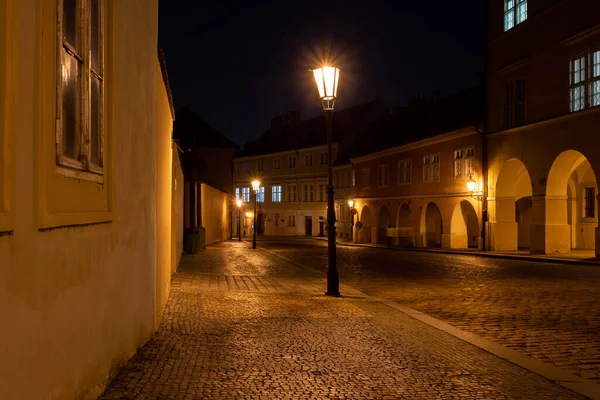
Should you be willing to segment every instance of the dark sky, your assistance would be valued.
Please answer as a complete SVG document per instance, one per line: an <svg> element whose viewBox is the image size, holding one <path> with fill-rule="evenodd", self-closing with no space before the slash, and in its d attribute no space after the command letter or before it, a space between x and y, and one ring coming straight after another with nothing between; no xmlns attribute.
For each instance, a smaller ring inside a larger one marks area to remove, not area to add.
<svg viewBox="0 0 600 400"><path fill-rule="evenodd" d="M321 113L316 87L309 69L319 66L322 59L332 60L341 70L336 109L354 106L380 96L390 108L406 104L407 100L419 93L427 95L436 90L449 94L475 84L483 69L483 54L484 0L443 1L404 0L382 1L247 1L161 0L160 5L160 22L159 45L164 49L175 106L190 105L204 120L233 141L241 145L260 136L269 126L271 118L292 109L301 110L304 119Z"/></svg>

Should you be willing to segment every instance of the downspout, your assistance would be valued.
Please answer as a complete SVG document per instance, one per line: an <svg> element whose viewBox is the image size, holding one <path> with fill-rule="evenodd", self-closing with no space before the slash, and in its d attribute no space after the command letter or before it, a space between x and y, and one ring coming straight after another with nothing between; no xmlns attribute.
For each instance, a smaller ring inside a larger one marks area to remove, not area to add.
<svg viewBox="0 0 600 400"><path fill-rule="evenodd" d="M481 132L482 146L482 164L483 180L482 203L482 227L481 231L483 250L488 250L487 242L489 235L487 235L489 226L487 225L488 218L487 199L488 195L488 154L487 143L488 121L488 41L489 30L487 22L489 18L489 4L490 0L485 2L484 9L484 56L483 63L484 61L483 98L483 131Z"/></svg>

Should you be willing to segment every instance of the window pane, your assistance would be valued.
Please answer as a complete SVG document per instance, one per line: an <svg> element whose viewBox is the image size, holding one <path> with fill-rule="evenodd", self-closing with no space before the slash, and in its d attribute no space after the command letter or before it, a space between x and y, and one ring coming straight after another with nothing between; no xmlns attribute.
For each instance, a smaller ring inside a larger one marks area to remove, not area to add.
<svg viewBox="0 0 600 400"><path fill-rule="evenodd" d="M90 26L91 34L91 53L92 69L96 72L101 75L102 74L101 65L101 54L100 31L100 0L91 0L91 28Z"/></svg>
<svg viewBox="0 0 600 400"><path fill-rule="evenodd" d="M77 0L63 0L63 39L76 49L77 49Z"/></svg>
<svg viewBox="0 0 600 400"><path fill-rule="evenodd" d="M590 86L590 105L594 107L595 106L600 106L600 80L598 81L592 82Z"/></svg>
<svg viewBox="0 0 600 400"><path fill-rule="evenodd" d="M77 83L78 79L78 61L63 50L62 75L62 154L75 159L79 159L79 141L77 135L78 119L78 87Z"/></svg>
<svg viewBox="0 0 600 400"><path fill-rule="evenodd" d="M101 128L100 113L102 106L102 93L101 88L102 82L94 76L92 76L91 83L91 110L90 131L91 135L90 140L91 164L102 166L101 153L101 148L102 144L101 135Z"/></svg>
<svg viewBox="0 0 600 400"><path fill-rule="evenodd" d="M524 22L527 18L527 3L525 0L521 0L517 6L517 24Z"/></svg>

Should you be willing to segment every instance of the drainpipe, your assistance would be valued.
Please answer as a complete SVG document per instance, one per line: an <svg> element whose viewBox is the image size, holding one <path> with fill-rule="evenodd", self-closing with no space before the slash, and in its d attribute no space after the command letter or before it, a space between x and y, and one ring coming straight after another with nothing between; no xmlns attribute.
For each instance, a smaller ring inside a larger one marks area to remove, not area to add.
<svg viewBox="0 0 600 400"><path fill-rule="evenodd" d="M482 164L483 180L482 203L482 221L481 234L483 247L483 251L488 250L487 245L487 241L488 235L486 235L487 231L488 211L487 207L488 187L488 156L487 143L488 121L487 107L488 105L488 86L487 82L488 76L488 25L487 25L489 10L489 0L485 1L484 10L484 21L487 21L484 25L484 63L483 67L484 72L483 87L483 131L481 132L482 148Z"/></svg>

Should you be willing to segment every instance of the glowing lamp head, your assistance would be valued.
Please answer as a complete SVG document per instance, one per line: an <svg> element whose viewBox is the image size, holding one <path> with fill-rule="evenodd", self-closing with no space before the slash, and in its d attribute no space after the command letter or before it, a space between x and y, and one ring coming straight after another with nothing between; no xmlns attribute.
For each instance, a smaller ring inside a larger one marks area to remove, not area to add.
<svg viewBox="0 0 600 400"><path fill-rule="evenodd" d="M241 199L237 199L236 203L238 208L241 208L242 204L242 200Z"/></svg>
<svg viewBox="0 0 600 400"><path fill-rule="evenodd" d="M476 181L471 178L468 178L470 179L466 182L467 186L469 192L472 193L475 191L476 187Z"/></svg>
<svg viewBox="0 0 600 400"><path fill-rule="evenodd" d="M314 77L316 82L319 93L319 96L323 104L323 108L326 110L333 110L335 100L337 99L337 93L339 78L339 69L334 67L324 66L313 70Z"/></svg>
<svg viewBox="0 0 600 400"><path fill-rule="evenodd" d="M350 208L353 208L354 204L354 200L350 199L352 200L348 200L348 204Z"/></svg>
<svg viewBox="0 0 600 400"><path fill-rule="evenodd" d="M257 192L260 186L260 181L256 180L255 180L251 182L254 193L255 192Z"/></svg>

